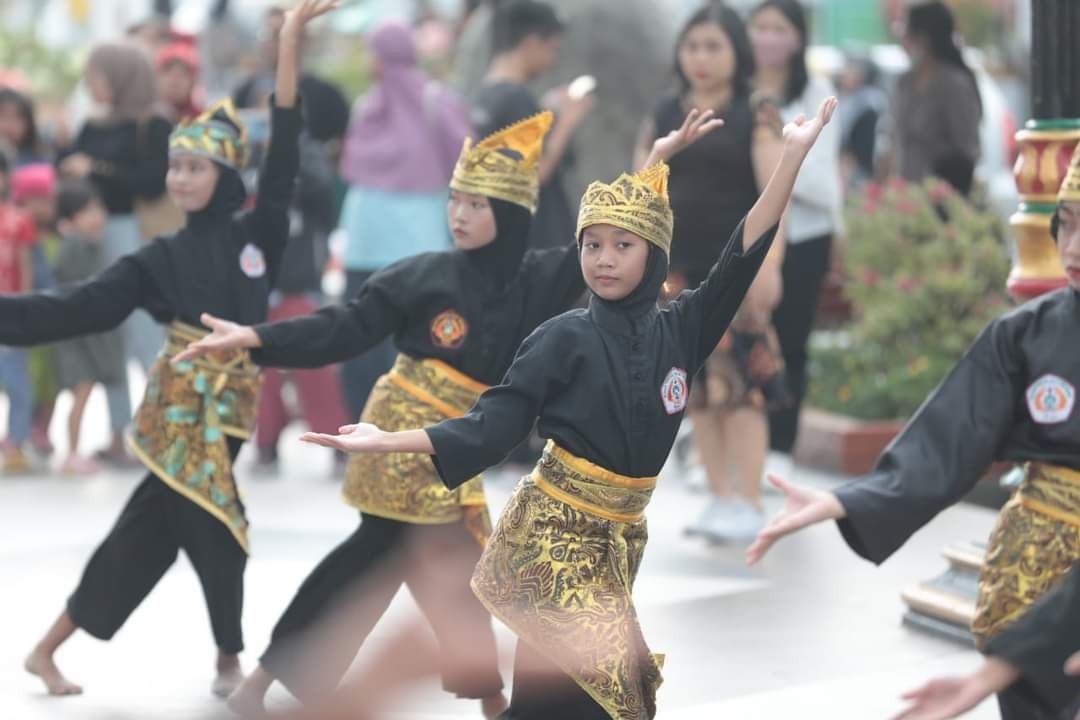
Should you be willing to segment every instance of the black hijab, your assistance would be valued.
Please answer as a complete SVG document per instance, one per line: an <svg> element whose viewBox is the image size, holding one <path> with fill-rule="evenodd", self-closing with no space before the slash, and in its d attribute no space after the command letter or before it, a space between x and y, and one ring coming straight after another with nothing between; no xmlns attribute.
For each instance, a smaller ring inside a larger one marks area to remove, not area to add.
<svg viewBox="0 0 1080 720"><path fill-rule="evenodd" d="M533 216L527 209L517 204L488 197L496 223L496 235L494 240L486 245L477 249L464 251L467 257L496 290L503 290L514 280L517 275L527 248L528 238Z"/></svg>
<svg viewBox="0 0 1080 720"><path fill-rule="evenodd" d="M609 301L590 291L590 307L600 311L606 316L626 319L628 331L635 331L635 322L642 319L657 309L657 304L668 274L669 264L667 255L653 243L647 243L649 253L644 274L640 283L630 294L620 300Z"/></svg>

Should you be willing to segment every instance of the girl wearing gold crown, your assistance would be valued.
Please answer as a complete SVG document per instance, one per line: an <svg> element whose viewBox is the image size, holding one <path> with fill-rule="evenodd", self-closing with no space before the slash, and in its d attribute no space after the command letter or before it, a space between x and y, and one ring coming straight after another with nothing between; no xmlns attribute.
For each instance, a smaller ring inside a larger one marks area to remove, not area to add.
<svg viewBox="0 0 1080 720"><path fill-rule="evenodd" d="M250 348L256 364L278 367L317 367L353 358L392 335L400 353L392 370L376 383L363 414L364 421L403 428L465 414L482 391L502 378L520 341L541 322L571 306L583 292L583 281L574 268L573 245L549 251L525 251L538 193L537 165L552 116L547 112L511 126L462 151L451 179L447 216L457 249L416 255L373 275L346 306L330 306L308 317L251 328L206 316L203 321L215 331L175 360L182 362L210 353ZM257 712L275 678L307 703L334 689L401 584L406 583L441 641L444 688L460 697L481 699L489 717L505 707L489 615L469 592L468 579L491 528L480 478L450 490L440 483L428 457L421 455L355 458L348 467L343 499L361 512L361 525L311 572L280 619L258 667L229 702L238 713ZM479 649L486 659L482 673L470 678L456 671L459 655ZM345 592L353 586L362 586L357 594Z"/></svg>
<svg viewBox="0 0 1080 720"><path fill-rule="evenodd" d="M500 386L487 390L467 415L418 430L389 432L370 423L344 428L342 436L306 435L305 440L357 453L428 453L447 488L455 488L504 457L536 426L549 443L534 473L522 480L501 517L472 577L472 588L483 604L519 636L512 704L503 717L510 720L552 718L638 720L655 716L655 691L661 680L659 659L648 651L630 595L647 538L644 511L686 409L689 383L725 331L767 253L803 160L836 107L830 98L810 122L801 117L784 129L784 156L756 204L736 230L707 279L696 290L683 293L662 312L656 304L667 274L673 219L667 195L667 158L683 147L676 133L655 143L646 171L588 187L577 219L580 267L591 292L589 309L572 311L543 324L524 341Z"/></svg>
<svg viewBox="0 0 1080 720"><path fill-rule="evenodd" d="M198 574L206 598L218 654L214 693L226 697L242 678L238 656L242 648L241 617L244 572L248 551L247 520L231 466L253 421L259 374L244 352L220 353L197 362L172 365L167 359L203 333L197 326L202 313L207 312L256 323L266 316L268 297L287 238L289 204L298 165L297 42L304 24L336 7L326 0L306 0L290 13L282 32L270 150L263 168L254 210L235 219L247 196L239 174L245 151L244 130L226 101L171 134L167 187L176 205L187 214L184 227L117 261L92 280L58 294L39 293L0 298L0 343L7 345L41 344L115 328L138 307L147 310L158 322L170 324L165 350L151 371L130 442L131 449L149 471L128 502L112 530L92 556L67 607L25 661L26 670L41 677L51 695L78 695L82 688L63 677L53 659L55 652L79 627L98 639L111 639L184 549Z"/></svg>
<svg viewBox="0 0 1080 720"><path fill-rule="evenodd" d="M990 324L881 457L873 474L825 494L771 478L787 496L786 505L748 551L749 562L758 562L778 539L820 521L836 520L846 542L860 556L880 564L935 515L964 496L996 460L1025 464L1023 485L1002 511L989 541L972 628L980 648L993 654L998 633L1018 620L1037 599L1053 588L1080 558L1080 412L1076 408L1080 374L1080 182L1080 148L1059 193L1051 229L1068 282L1067 286L1027 303ZM936 693L916 692L912 718L946 718L970 708L991 692L997 692L1003 718L1031 720L1060 717L1062 698L1051 698L1028 680L1016 682L1018 674L992 662L990 672L976 679L986 691L967 707L949 706Z"/></svg>

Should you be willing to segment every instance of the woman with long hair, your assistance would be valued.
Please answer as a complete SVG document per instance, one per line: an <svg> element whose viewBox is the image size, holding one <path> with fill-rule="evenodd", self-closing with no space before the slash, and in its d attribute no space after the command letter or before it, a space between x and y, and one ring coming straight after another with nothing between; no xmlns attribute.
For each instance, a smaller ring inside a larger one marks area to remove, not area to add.
<svg viewBox="0 0 1080 720"><path fill-rule="evenodd" d="M168 167L168 139L173 125L159 111L157 81L153 66L143 50L132 44L113 43L99 45L93 49L86 63L84 78L98 111L82 125L70 153L60 159L59 168L63 176L90 179L101 197L109 216L104 242L105 263L110 264L140 248L141 233L135 207L138 200L156 200L165 193L165 178ZM123 433L131 418L131 404L126 371L117 372L118 382L106 386L112 436L111 446L100 454L101 458L120 465L131 465L123 445ZM163 333L143 310L126 320L124 328L124 357L135 357L146 371L151 367L164 338Z"/></svg>
<svg viewBox="0 0 1080 720"><path fill-rule="evenodd" d="M918 182L929 176L937 176L949 181L960 193L970 193L975 166L980 152L978 127L982 116L982 107L975 74L965 61L955 38L955 21L952 13L945 3L936 0L913 6L909 10L902 43L911 60L912 68L898 79L893 98L892 117L893 162L895 173L908 182Z"/></svg>

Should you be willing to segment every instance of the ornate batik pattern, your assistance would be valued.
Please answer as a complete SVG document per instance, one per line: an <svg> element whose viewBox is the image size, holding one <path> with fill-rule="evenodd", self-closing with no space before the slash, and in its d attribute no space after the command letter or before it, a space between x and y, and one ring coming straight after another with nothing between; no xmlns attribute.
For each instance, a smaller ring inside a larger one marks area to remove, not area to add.
<svg viewBox="0 0 1080 720"><path fill-rule="evenodd" d="M1080 473L1066 468L1029 462L1020 490L1003 509L991 537L980 581L980 588L972 630L981 646L999 631L1015 620L1058 583L1080 558Z"/></svg>
<svg viewBox="0 0 1080 720"><path fill-rule="evenodd" d="M369 514L417 524L442 524L462 521L482 546L491 534L491 524L481 477L473 478L453 490L447 488L440 479L428 454L355 454L350 457L343 497L347 503ZM362 422L371 423L386 431L418 429L466 414L487 387L471 379L442 362L430 359L419 361L400 353L391 372L377 380L361 417Z"/></svg>
<svg viewBox="0 0 1080 720"><path fill-rule="evenodd" d="M172 488L190 499L225 524L245 551L249 550L246 513L234 478L227 436L247 439L254 424L260 379L259 369L251 361L246 350L216 353L199 360L173 365L169 360L190 343L204 336L204 331L179 323L170 326L166 348L150 371L145 394L134 420L134 429L129 442L134 454L147 468Z"/></svg>
<svg viewBox="0 0 1080 720"><path fill-rule="evenodd" d="M484 605L521 638L561 667L616 720L641 720L655 716L655 693L661 682L661 658L649 652L630 596L648 537L643 513L655 485L656 478L628 478L611 472L573 456L550 443L536 469L519 483L483 554L472 580L473 590Z"/></svg>

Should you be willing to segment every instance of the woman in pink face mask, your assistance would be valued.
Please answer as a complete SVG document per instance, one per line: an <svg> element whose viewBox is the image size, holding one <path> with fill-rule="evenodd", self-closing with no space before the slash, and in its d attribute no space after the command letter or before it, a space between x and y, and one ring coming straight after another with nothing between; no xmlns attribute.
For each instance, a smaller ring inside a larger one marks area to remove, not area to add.
<svg viewBox="0 0 1080 720"><path fill-rule="evenodd" d="M839 161L840 139L838 126L827 128L809 155L796 183L787 216L785 254L782 267L782 295L771 317L778 337L786 379L787 397L783 407L772 409L769 415L770 445L783 465L789 464L796 437L800 407L806 388L807 345L823 280L830 269L833 239L841 233L842 184ZM809 37L807 18L802 5L795 0L764 0L757 5L749 16L748 30L756 61L755 91L773 100L784 123L801 114L809 115L826 98L835 94L836 90L829 81L808 73L805 56ZM745 478L748 483L757 479Z"/></svg>

